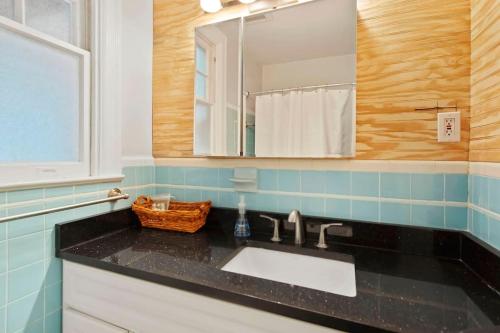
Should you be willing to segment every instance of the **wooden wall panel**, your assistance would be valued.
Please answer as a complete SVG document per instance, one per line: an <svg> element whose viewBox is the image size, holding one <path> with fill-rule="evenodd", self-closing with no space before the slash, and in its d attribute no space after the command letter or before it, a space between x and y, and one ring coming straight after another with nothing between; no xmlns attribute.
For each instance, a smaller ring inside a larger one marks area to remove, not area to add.
<svg viewBox="0 0 500 333"><path fill-rule="evenodd" d="M358 56L357 75L358 91L357 158L364 159L467 160L468 156L470 97L470 27L469 2L465 0L446 0L442 1L430 0L359 0L358 5ZM415 108L435 106L438 101L440 105L452 106L457 105L462 113L462 141L458 143L437 143L437 111L415 111Z"/></svg>
<svg viewBox="0 0 500 333"><path fill-rule="evenodd" d="M358 0L358 58L357 71L358 93L357 159L369 159L469 160L470 94L470 0ZM154 27L154 72L153 141L155 157L187 157L192 155L192 141L194 62L194 27L203 24L237 15L243 7L234 7L214 15L204 15L199 8L199 0L155 0ZM438 101L440 105L458 106L462 113L462 143L438 143L436 132L436 111L414 111L419 107L434 106Z"/></svg>
<svg viewBox="0 0 500 333"><path fill-rule="evenodd" d="M471 5L471 124L470 161L477 161L500 162L500 0L472 0Z"/></svg>

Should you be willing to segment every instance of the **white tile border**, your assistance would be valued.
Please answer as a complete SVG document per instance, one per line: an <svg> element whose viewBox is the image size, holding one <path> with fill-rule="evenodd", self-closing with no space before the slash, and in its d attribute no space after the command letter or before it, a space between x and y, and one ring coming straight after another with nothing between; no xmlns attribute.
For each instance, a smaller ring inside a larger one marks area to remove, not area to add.
<svg viewBox="0 0 500 333"><path fill-rule="evenodd" d="M416 173L438 173L467 174L469 171L469 163L465 161L461 162L433 161L405 161L389 160L385 161L379 160L336 160L304 159L266 159L244 158L161 158L155 160L155 166L197 167L220 168L252 167L263 169L281 169L304 170L329 170L352 171L379 172Z"/></svg>
<svg viewBox="0 0 500 333"><path fill-rule="evenodd" d="M469 203L469 209L471 209L479 212L489 217L491 217L499 221L500 221L500 214L497 213L490 210L476 205L471 203Z"/></svg>
<svg viewBox="0 0 500 333"><path fill-rule="evenodd" d="M469 173L472 175L478 175L495 178L500 178L500 163L496 163L476 162L471 162L470 165L469 169Z"/></svg>
<svg viewBox="0 0 500 333"><path fill-rule="evenodd" d="M76 193L56 197L44 198L27 201L23 201L17 202L12 203L0 204L0 210L5 210L8 217L8 210L34 206L35 205L45 205L49 203L64 200L75 200L81 198L85 198L91 196L106 196L109 190L99 190L99 191ZM156 187L156 184L148 184L144 185L139 185L133 186L121 187L121 190L126 193L129 191L134 191L144 189L151 187Z"/></svg>

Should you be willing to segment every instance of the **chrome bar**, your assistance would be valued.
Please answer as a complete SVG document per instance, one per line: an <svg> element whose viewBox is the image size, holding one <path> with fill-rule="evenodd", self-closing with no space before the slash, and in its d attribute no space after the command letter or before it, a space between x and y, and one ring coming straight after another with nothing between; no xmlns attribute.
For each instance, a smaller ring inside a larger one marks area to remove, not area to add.
<svg viewBox="0 0 500 333"><path fill-rule="evenodd" d="M0 223L27 218L68 210L98 204L109 202L114 202L125 199L129 198L129 194L124 194L120 189L116 188L109 191L107 198L91 201L70 205L63 206L55 208L48 209L27 213L0 218Z"/></svg>
<svg viewBox="0 0 500 333"><path fill-rule="evenodd" d="M256 92L247 92L245 93L247 97L250 96L266 94L277 93L282 93L292 91L304 90L317 89L335 87L340 86L344 86L351 85L355 87L356 83L337 83L335 84L330 84L322 85L310 86L293 88L281 89L272 90Z"/></svg>

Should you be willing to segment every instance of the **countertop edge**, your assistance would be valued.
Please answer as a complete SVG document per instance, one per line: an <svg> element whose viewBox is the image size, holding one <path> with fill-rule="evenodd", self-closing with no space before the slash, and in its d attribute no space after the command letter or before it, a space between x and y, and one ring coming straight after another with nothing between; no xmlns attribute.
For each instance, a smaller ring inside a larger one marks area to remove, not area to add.
<svg viewBox="0 0 500 333"><path fill-rule="evenodd" d="M170 277L162 276L152 273L121 266L93 259L88 257L66 253L61 249L56 255L58 258L91 267L100 269L138 279L193 293L220 300L272 313L322 326L353 333L386 333L391 331L363 324L342 319L288 306L283 304L276 303L250 296L219 289L183 280Z"/></svg>

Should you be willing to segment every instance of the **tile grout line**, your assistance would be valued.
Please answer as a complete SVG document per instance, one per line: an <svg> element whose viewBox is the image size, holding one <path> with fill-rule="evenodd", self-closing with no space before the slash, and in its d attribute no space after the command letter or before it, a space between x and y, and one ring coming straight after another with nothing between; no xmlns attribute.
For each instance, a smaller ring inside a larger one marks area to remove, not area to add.
<svg viewBox="0 0 500 333"><path fill-rule="evenodd" d="M9 257L9 236L8 238L9 230L9 223L6 223L5 231L6 243L6 266L5 287L5 312L4 316L5 330L7 333L8 323L8 301L9 293L8 295L9 275L10 260Z"/></svg>
<svg viewBox="0 0 500 333"><path fill-rule="evenodd" d="M382 177L380 171L378 174L378 199L379 197L378 204L378 222L381 222L382 218L381 217L382 213L381 212L382 207L381 206L381 197L382 193L381 186L381 179Z"/></svg>
<svg viewBox="0 0 500 333"><path fill-rule="evenodd" d="M493 213L493 211L491 205L491 194L492 178L489 178L488 181L488 211ZM488 242L492 241L491 240L491 214L488 218Z"/></svg>
<svg viewBox="0 0 500 333"><path fill-rule="evenodd" d="M446 196L447 180L446 174L443 174L443 199L445 203L443 217L444 219L443 224L446 229L447 227L447 213L446 204L447 200Z"/></svg>
<svg viewBox="0 0 500 333"><path fill-rule="evenodd" d="M43 297L42 295L43 303L43 314L42 323L43 327L42 329L44 333L46 333L45 330L45 326L46 304L46 289L45 282L47 267L46 268L47 262L46 264L47 252L47 239L46 234L47 236L46 227L46 217L44 214L43 218L44 222L43 241L44 239L43 248L43 274L44 278L42 282L42 287Z"/></svg>
<svg viewBox="0 0 500 333"><path fill-rule="evenodd" d="M414 199L413 198L413 174L410 174L410 200ZM413 204L410 204L410 209L409 224L412 225L413 225Z"/></svg>
<svg viewBox="0 0 500 333"><path fill-rule="evenodd" d="M350 186L349 192L350 210L350 217L352 220L353 216L353 204L352 200L353 180L352 173L353 172L349 171L349 177L350 181L349 188Z"/></svg>
<svg viewBox="0 0 500 333"><path fill-rule="evenodd" d="M476 211L493 218L497 220L500 220L500 214L489 210L477 205L470 203L468 207Z"/></svg>

